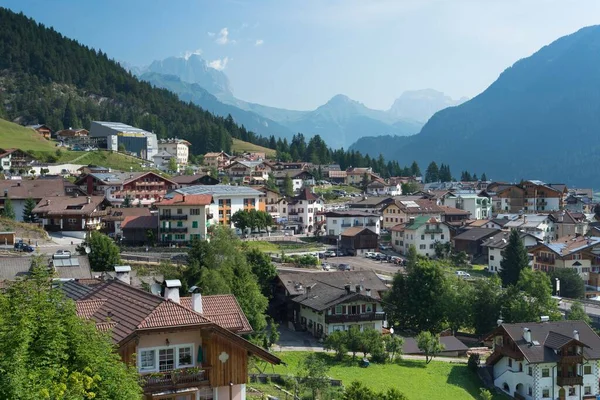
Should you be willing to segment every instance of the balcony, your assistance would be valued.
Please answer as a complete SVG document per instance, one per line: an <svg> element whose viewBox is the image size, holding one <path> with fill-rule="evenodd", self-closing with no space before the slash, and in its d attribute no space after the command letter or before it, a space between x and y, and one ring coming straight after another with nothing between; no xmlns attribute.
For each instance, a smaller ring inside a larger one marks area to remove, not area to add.
<svg viewBox="0 0 600 400"><path fill-rule="evenodd" d="M549 257L538 256L537 258L536 256L536 261L541 263L550 264L554 264L556 259Z"/></svg>
<svg viewBox="0 0 600 400"><path fill-rule="evenodd" d="M426 228L425 230L425 234L434 234L439 233L439 234L443 233L443 230L440 228Z"/></svg>
<svg viewBox="0 0 600 400"><path fill-rule="evenodd" d="M208 371L195 368L188 368L159 373L140 375L139 382L145 392L153 392L172 391L196 385L208 385Z"/></svg>
<svg viewBox="0 0 600 400"><path fill-rule="evenodd" d="M357 222L355 221L353 225L355 227L359 226L361 227L365 225L361 222Z"/></svg>
<svg viewBox="0 0 600 400"><path fill-rule="evenodd" d="M562 357L561 357L560 361L561 363L574 364L579 364L583 363L583 356L581 355L567 355Z"/></svg>
<svg viewBox="0 0 600 400"><path fill-rule="evenodd" d="M343 223L342 222L341 227L346 228L346 227L350 227L353 225L349 223Z"/></svg>
<svg viewBox="0 0 600 400"><path fill-rule="evenodd" d="M341 323L354 322L377 321L382 321L386 318L384 313L374 313L369 313L356 314L348 315L350 314L334 315L325 315L325 323Z"/></svg>
<svg viewBox="0 0 600 400"><path fill-rule="evenodd" d="M186 227L163 227L162 229L161 227L161 232L166 233L187 233L188 228Z"/></svg>
<svg viewBox="0 0 600 400"><path fill-rule="evenodd" d="M578 375L578 376L565 377L561 376L557 376L557 382L558 386L569 386L582 385L583 383L583 377Z"/></svg>
<svg viewBox="0 0 600 400"><path fill-rule="evenodd" d="M162 214L160 216L161 221L162 220L176 220L174 221L182 220L186 220L188 219L188 215L184 215L182 214L178 215Z"/></svg>
<svg viewBox="0 0 600 400"><path fill-rule="evenodd" d="M288 213L288 215L298 215L298 211L294 210L290 210Z"/></svg>
<svg viewBox="0 0 600 400"><path fill-rule="evenodd" d="M372 226L370 227L376 226L376 222L369 221L371 222L367 222L366 225L367 226Z"/></svg>

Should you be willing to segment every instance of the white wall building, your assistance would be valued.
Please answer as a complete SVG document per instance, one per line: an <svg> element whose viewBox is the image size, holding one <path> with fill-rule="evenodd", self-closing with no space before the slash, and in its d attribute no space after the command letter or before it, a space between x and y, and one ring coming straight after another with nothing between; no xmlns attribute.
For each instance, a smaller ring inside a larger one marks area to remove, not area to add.
<svg viewBox="0 0 600 400"><path fill-rule="evenodd" d="M439 242L443 244L450 241L450 234L449 227L438 219L430 216L420 216L415 218L411 218L408 223L397 225L391 228L392 235L391 242L393 249L404 255L408 254L410 246L414 244L417 254L428 257L435 257L435 244Z"/></svg>
<svg viewBox="0 0 600 400"><path fill-rule="evenodd" d="M458 191L458 192L449 193L445 198L443 204L452 207L470 212L472 219L487 219L492 217L492 202L490 198L474 193L466 193Z"/></svg>
<svg viewBox="0 0 600 400"><path fill-rule="evenodd" d="M495 273L502 271L501 264L503 257L504 251L508 244L510 232L499 232L498 234L488 239L482 243L482 247L488 247L488 271ZM541 241L536 237L527 233L521 233L520 236L526 248L531 248L537 245Z"/></svg>
<svg viewBox="0 0 600 400"><path fill-rule="evenodd" d="M299 231L303 233L312 233L324 219L324 215L319 215L323 210L324 200L315 194L311 192L309 188L304 188L300 193L300 194L292 198L288 204L288 222L298 224Z"/></svg>
<svg viewBox="0 0 600 400"><path fill-rule="evenodd" d="M325 235L338 237L345 230L350 227L365 227L379 235L380 233L380 221L381 217L377 214L358 211L330 211L325 214L326 222L326 228Z"/></svg>
<svg viewBox="0 0 600 400"><path fill-rule="evenodd" d="M178 165L182 168L188 164L189 152L189 146L191 146L191 143L185 140L174 138L176 139L158 139L158 151L165 151L172 155L176 157Z"/></svg>

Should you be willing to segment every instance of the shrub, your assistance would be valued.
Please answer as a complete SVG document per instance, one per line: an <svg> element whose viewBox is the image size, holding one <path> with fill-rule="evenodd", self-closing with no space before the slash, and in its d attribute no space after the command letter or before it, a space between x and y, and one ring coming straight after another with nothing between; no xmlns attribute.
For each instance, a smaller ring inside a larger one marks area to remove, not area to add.
<svg viewBox="0 0 600 400"><path fill-rule="evenodd" d="M468 368L473 371L475 372L478 369L480 361L480 355L477 353L473 353L469 356L468 363Z"/></svg>

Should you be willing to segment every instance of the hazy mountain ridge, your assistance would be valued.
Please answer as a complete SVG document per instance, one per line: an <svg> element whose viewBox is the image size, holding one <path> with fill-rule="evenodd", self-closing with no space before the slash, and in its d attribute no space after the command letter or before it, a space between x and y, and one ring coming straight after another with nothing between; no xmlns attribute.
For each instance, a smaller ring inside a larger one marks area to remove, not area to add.
<svg viewBox="0 0 600 400"><path fill-rule="evenodd" d="M372 148L387 150L382 154L403 161L415 159L421 164L433 160L450 164L455 175L462 170L484 172L493 179L518 180L522 178L535 178L555 182L560 181L573 185L600 185L600 179L590 166L600 156L600 75L596 67L600 62L600 26L592 26L556 40L529 57L518 61L506 70L483 93L460 105L437 112L425 125L419 134L407 141L385 138L362 138L352 147L368 151Z"/></svg>

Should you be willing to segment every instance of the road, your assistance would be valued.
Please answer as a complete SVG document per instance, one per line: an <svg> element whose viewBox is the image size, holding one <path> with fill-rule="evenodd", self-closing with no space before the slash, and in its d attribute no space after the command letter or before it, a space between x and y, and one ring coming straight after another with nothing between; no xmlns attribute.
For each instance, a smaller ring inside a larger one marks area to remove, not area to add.
<svg viewBox="0 0 600 400"><path fill-rule="evenodd" d="M403 270L403 268L391 263L377 261L361 256L350 256L348 257L330 257L324 260L334 267L340 264L348 264L354 270L360 271L363 270L373 270L383 274L392 275Z"/></svg>

